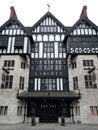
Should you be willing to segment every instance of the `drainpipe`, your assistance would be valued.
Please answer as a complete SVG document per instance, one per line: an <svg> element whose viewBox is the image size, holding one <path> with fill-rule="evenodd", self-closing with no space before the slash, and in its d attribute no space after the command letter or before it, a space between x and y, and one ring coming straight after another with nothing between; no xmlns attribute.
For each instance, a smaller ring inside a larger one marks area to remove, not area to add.
<svg viewBox="0 0 98 130"><path fill-rule="evenodd" d="M74 118L73 106L73 102L71 107L72 113L71 114L73 123L75 123Z"/></svg>
<svg viewBox="0 0 98 130"><path fill-rule="evenodd" d="M24 112L24 118L23 123L25 123L25 119L26 113L26 99L25 101Z"/></svg>

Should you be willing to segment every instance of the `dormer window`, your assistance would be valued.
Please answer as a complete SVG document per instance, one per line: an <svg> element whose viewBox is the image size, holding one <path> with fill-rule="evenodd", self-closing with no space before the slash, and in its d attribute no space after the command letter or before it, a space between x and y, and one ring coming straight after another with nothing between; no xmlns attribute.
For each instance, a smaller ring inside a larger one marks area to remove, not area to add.
<svg viewBox="0 0 98 130"><path fill-rule="evenodd" d="M22 36L16 36L15 39L15 46L14 44L15 48L23 48L24 42L24 37Z"/></svg>
<svg viewBox="0 0 98 130"><path fill-rule="evenodd" d="M7 48L8 42L8 37L3 35L4 36L0 36L0 48Z"/></svg>

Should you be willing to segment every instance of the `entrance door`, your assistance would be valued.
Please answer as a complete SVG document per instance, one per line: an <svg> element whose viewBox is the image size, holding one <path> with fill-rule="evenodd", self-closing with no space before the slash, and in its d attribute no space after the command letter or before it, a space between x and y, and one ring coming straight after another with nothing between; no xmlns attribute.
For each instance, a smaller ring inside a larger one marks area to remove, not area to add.
<svg viewBox="0 0 98 130"><path fill-rule="evenodd" d="M58 114L58 110L57 103L54 101L55 102L51 101L45 101L44 103L44 101L40 103L40 122L52 122L50 123L54 122L58 122L58 115L57 112Z"/></svg>

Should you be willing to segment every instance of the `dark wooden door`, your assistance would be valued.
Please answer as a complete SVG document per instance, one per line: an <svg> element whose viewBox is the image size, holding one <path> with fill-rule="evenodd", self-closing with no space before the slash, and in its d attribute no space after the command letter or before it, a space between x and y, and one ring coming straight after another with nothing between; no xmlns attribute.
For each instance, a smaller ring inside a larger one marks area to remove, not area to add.
<svg viewBox="0 0 98 130"><path fill-rule="evenodd" d="M58 110L57 103L52 101L47 101L45 102L41 102L40 105L40 122L52 122L50 123L54 122L58 122Z"/></svg>

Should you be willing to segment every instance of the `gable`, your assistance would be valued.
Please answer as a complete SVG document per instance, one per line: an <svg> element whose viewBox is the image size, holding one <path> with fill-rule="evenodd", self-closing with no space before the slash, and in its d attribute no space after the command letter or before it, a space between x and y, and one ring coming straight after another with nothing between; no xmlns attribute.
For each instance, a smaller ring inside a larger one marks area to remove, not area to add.
<svg viewBox="0 0 98 130"><path fill-rule="evenodd" d="M22 24L16 19L9 19L5 24L1 26L0 31L1 35L24 35L28 34L28 32Z"/></svg>
<svg viewBox="0 0 98 130"><path fill-rule="evenodd" d="M97 35L98 34L98 30L97 26L93 23L87 18L83 18L79 20L72 28L70 32L70 35Z"/></svg>
<svg viewBox="0 0 98 130"><path fill-rule="evenodd" d="M64 25L57 19L49 12L45 14L32 28L32 32L41 32L45 33L50 32L48 33L55 32L65 32L66 29Z"/></svg>
<svg viewBox="0 0 98 130"><path fill-rule="evenodd" d="M65 37L64 41L67 47L67 53L78 54L92 54L90 53L94 54L98 53L98 27L94 24L86 17L83 17L79 19L77 23L73 26L69 33L69 35Z"/></svg>
<svg viewBox="0 0 98 130"><path fill-rule="evenodd" d="M0 31L0 54L23 54L30 53L30 47L32 43L33 45L33 41L32 36L26 29L17 19L12 17L12 18L9 19L5 24L1 26Z"/></svg>

